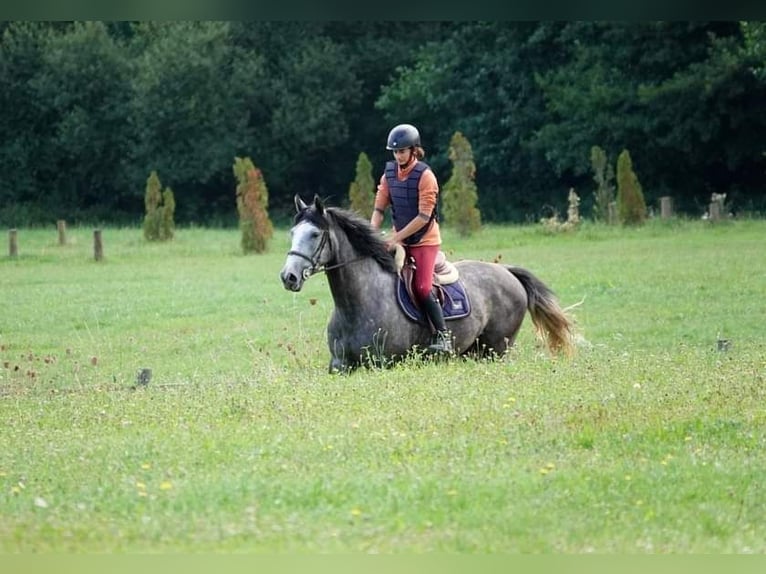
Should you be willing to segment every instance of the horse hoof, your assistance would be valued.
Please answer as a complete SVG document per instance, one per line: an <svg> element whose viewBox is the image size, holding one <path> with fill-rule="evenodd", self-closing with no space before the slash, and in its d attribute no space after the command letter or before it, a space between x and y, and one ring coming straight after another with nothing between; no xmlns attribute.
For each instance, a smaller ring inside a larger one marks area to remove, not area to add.
<svg viewBox="0 0 766 574"><path fill-rule="evenodd" d="M348 374L350 371L349 366L339 359L333 358L330 362L328 372L329 370L329 374Z"/></svg>

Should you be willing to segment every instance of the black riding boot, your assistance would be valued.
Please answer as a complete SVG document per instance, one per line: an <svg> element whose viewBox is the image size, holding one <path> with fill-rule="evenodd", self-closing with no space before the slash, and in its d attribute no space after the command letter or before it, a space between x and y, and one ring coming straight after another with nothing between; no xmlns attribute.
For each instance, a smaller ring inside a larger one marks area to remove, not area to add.
<svg viewBox="0 0 766 574"><path fill-rule="evenodd" d="M453 349L451 335L446 326L441 306L432 292L426 300L421 302L421 306L435 328L437 332L434 336L432 343L428 348L428 352L437 353L453 354Z"/></svg>

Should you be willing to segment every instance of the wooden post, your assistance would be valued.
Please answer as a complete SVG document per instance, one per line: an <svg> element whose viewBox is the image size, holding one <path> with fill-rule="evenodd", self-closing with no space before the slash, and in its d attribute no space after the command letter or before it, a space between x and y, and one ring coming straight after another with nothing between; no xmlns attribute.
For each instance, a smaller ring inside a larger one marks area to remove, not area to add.
<svg viewBox="0 0 766 574"><path fill-rule="evenodd" d="M672 198L668 196L664 196L660 198L661 214L661 219L667 219L672 217L673 213L672 202Z"/></svg>
<svg viewBox="0 0 766 574"><path fill-rule="evenodd" d="M102 234L100 229L96 229L93 233L94 239L94 257L96 261L101 261L103 258L103 249Z"/></svg>
<svg viewBox="0 0 766 574"><path fill-rule="evenodd" d="M59 245L66 245L66 220L58 220L57 223L58 237L58 241Z"/></svg>
<svg viewBox="0 0 766 574"><path fill-rule="evenodd" d="M709 204L709 221L719 221L721 216L720 210L721 206L720 202L714 201Z"/></svg>
<svg viewBox="0 0 766 574"><path fill-rule="evenodd" d="M611 226L618 222L617 209L617 203L613 201L608 203L608 222Z"/></svg>
<svg viewBox="0 0 766 574"><path fill-rule="evenodd" d="M9 229L9 255L12 259L18 255L17 232L17 229Z"/></svg>

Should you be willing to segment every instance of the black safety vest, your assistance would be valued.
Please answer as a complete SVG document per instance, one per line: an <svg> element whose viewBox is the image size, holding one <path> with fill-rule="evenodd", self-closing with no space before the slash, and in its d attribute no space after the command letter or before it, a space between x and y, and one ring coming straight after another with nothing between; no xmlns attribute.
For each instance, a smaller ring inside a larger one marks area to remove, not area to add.
<svg viewBox="0 0 766 574"><path fill-rule="evenodd" d="M391 204L393 222L396 229L400 230L419 214L419 193L418 186L423 172L430 167L425 162L419 161L414 167L406 180L402 181L397 178L397 163L393 161L386 162L385 176L387 180ZM405 245L416 245L430 228L437 217L437 210L435 207L431 214L428 224L415 233L404 240Z"/></svg>

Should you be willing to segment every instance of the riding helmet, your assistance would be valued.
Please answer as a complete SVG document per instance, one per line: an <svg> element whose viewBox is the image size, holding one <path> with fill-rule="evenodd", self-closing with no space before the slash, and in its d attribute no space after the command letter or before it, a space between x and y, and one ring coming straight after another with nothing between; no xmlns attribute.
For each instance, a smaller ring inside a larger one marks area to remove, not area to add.
<svg viewBox="0 0 766 574"><path fill-rule="evenodd" d="M420 146L420 135L416 127L410 124L399 124L390 131L387 140L387 149L390 150L404 149L409 147Z"/></svg>

